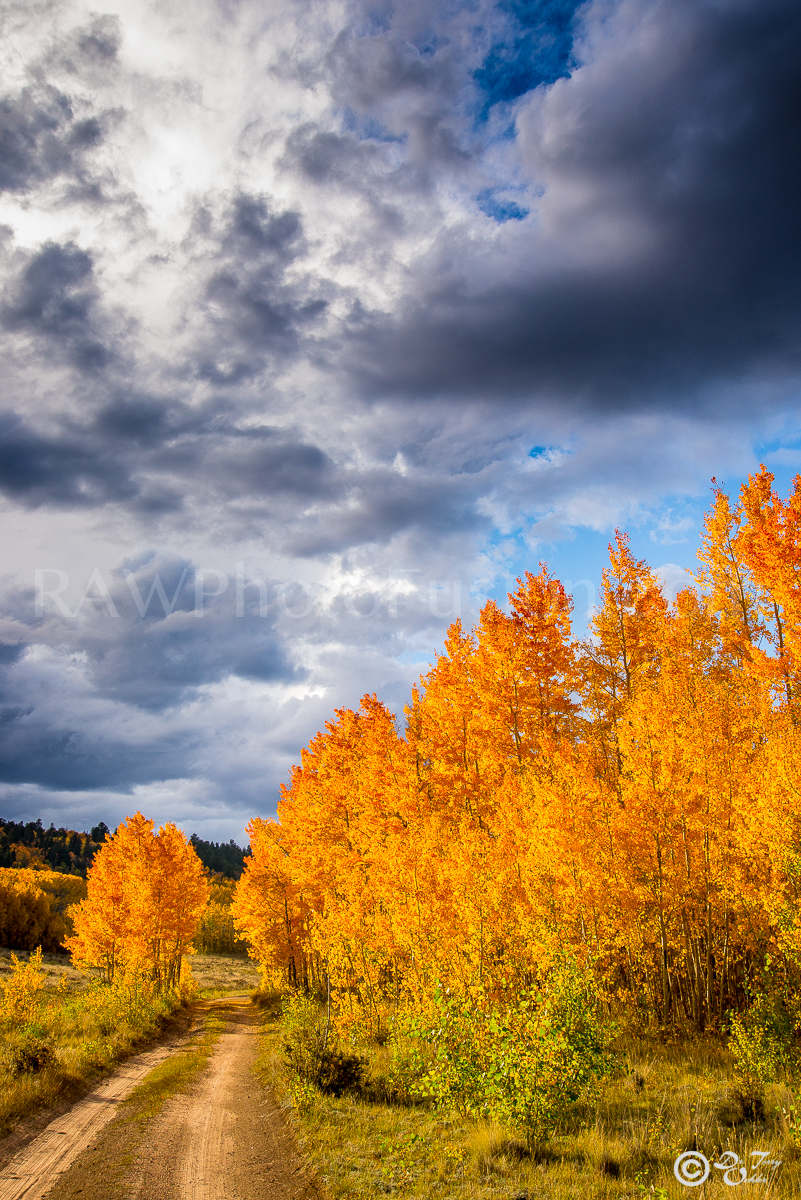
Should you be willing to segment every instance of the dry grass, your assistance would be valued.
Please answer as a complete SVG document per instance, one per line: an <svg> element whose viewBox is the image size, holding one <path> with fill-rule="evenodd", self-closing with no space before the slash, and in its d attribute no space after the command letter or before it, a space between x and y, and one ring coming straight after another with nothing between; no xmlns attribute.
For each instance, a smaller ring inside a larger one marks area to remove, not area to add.
<svg viewBox="0 0 801 1200"><path fill-rule="evenodd" d="M252 991L259 986L260 978L258 969L250 959L240 956L197 954L189 958L193 976L198 986L200 996L209 998L234 993L244 993Z"/></svg>
<svg viewBox="0 0 801 1200"><path fill-rule="evenodd" d="M0 1137L26 1115L81 1093L131 1052L142 1048L159 1035L174 1008L165 1001L132 1009L97 990L89 976L73 969L67 956L43 955L46 985L35 1024L35 1040L48 1046L54 1055L52 1063L40 1070L17 1073L2 1056L22 1033L14 1027L0 1029ZM190 961L200 996L207 997L234 992L246 992L258 983L258 973L252 963L240 957L195 955ZM0 984L12 969L11 951L0 950ZM24 961L28 953L22 952L17 956Z"/></svg>
<svg viewBox="0 0 801 1200"><path fill-rule="evenodd" d="M776 1084L768 1093L763 1121L745 1120L732 1098L731 1064L726 1049L711 1039L664 1044L655 1039L631 1040L618 1045L620 1067L593 1108L578 1115L572 1127L562 1129L535 1159L509 1130L420 1107L373 1103L357 1096L330 1098L309 1091L293 1092L283 1068L280 1026L275 1018L266 1024L260 1069L292 1111L302 1148L312 1168L324 1181L333 1200L365 1200L391 1195L401 1200L495 1200L616 1200L651 1197L655 1200L693 1196L707 1200L732 1196L722 1170L713 1168L706 1184L690 1189L674 1177L674 1163L679 1153L697 1148L714 1164L729 1149L747 1166L756 1165L750 1154L759 1150L783 1164L770 1183L748 1183L746 1193L750 1200L765 1196L801 1200L801 1136L786 1120L794 1096L786 1085Z"/></svg>
<svg viewBox="0 0 801 1200"><path fill-rule="evenodd" d="M127 1184L129 1174L137 1159L145 1150L151 1131L150 1123L161 1111L168 1100L188 1087L206 1065L225 1023L211 1013L187 1050L173 1055L153 1069L119 1106L119 1112L87 1151L57 1180L48 1195L49 1200L121 1200L131 1194Z"/></svg>
<svg viewBox="0 0 801 1200"><path fill-rule="evenodd" d="M250 959L240 956L194 954L189 957L189 962L201 996L211 996L250 991L258 987L260 979L258 969ZM74 969L67 954L43 954L43 967L47 976L48 989L52 991L63 980L67 980L73 989L79 990L85 987L88 981L87 975ZM0 984L10 975L12 968L11 950L0 948ZM17 951L16 956L23 961L30 957L27 951Z"/></svg>
<svg viewBox="0 0 801 1200"><path fill-rule="evenodd" d="M53 991L62 980L66 980L75 988L81 988L87 983L86 976L72 967L69 957L65 954L44 953L42 959L42 965L47 978L47 984L48 990ZM12 950L0 948L0 985L12 973ZM16 957L25 962L30 954L26 951L16 951Z"/></svg>

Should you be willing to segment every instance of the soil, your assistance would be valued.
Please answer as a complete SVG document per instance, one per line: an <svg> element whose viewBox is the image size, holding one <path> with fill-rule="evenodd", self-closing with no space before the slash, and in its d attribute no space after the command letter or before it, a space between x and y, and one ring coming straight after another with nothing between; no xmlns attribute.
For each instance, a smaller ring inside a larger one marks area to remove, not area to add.
<svg viewBox="0 0 801 1200"><path fill-rule="evenodd" d="M133 1122L117 1109L121 1100L168 1054L186 1048L186 1037L131 1060L101 1087L54 1121L0 1172L0 1200L322 1200L317 1184L306 1175L285 1116L269 1091L260 1084L253 1070L257 1053L258 1013L247 999L235 997L206 1002L225 1026L204 1069L186 1091L168 1099L159 1115L146 1122Z"/></svg>

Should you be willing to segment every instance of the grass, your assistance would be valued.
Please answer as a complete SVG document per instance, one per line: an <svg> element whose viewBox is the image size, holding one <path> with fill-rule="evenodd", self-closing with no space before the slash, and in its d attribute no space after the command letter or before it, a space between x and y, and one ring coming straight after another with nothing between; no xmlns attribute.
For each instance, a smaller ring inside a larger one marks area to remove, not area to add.
<svg viewBox="0 0 801 1200"><path fill-rule="evenodd" d="M425 1107L375 1102L360 1094L334 1098L291 1083L283 1063L281 1024L274 1006L265 1025L259 1071L290 1110L303 1152L333 1200L367 1200L391 1195L399 1200L496 1200L618 1200L639 1197L667 1200L695 1195L706 1200L731 1195L731 1183L741 1179L737 1169L724 1181L725 1170L712 1167L707 1183L692 1190L674 1178L674 1163L679 1153L697 1148L714 1164L729 1149L748 1167L757 1166L750 1153L760 1150L783 1165L770 1183L748 1183L748 1198L767 1196L801 1200L801 1134L787 1118L795 1096L786 1084L777 1083L768 1090L763 1120L746 1120L733 1096L731 1061L727 1049L711 1037L666 1043L655 1038L623 1039L617 1045L619 1069L606 1085L598 1103L556 1133L535 1157L513 1133L488 1122L471 1120ZM377 1047L369 1052L369 1069L374 1078L384 1070L386 1050Z"/></svg>
<svg viewBox="0 0 801 1200"><path fill-rule="evenodd" d="M24 1029L18 1024L0 1024L0 1136L4 1135L24 1116L83 1092L125 1057L156 1039L177 1009L176 1003L160 998L132 1000L100 986L87 975L73 969L66 956L43 955L44 986L33 1022ZM191 964L200 998L251 989L258 983L258 972L249 961L238 957L192 955ZM45 1046L51 1060L35 1070L19 1070L13 1055L27 1045ZM9 978L12 967L11 951L0 950L0 985ZM23 951L17 956L24 961L28 956Z"/></svg>
<svg viewBox="0 0 801 1200"><path fill-rule="evenodd" d="M72 967L69 957L65 954L44 953L42 959L43 969L46 976L48 991L53 992L61 981L66 981L73 988L82 988L86 983L86 978L83 974ZM12 950L0 948L0 985L9 977L12 971ZM29 957L27 951L16 951L16 956L23 961Z"/></svg>
<svg viewBox="0 0 801 1200"><path fill-rule="evenodd" d="M257 968L251 960L242 956L195 954L189 956L189 961L200 996L213 996L236 992L246 992L258 987L260 976ZM61 981L66 980L72 990L82 990L88 982L88 976L72 967L69 957L64 954L45 953L43 957L43 966L47 979L48 990L53 992ZM11 950L0 948L0 985L11 974L12 968ZM24 960L29 956L26 951L16 951L17 957Z"/></svg>
<svg viewBox="0 0 801 1200"><path fill-rule="evenodd" d="M250 992L258 987L260 978L259 972L253 961L242 956L233 956L202 954L194 954L189 960L193 976L198 986L200 997L210 998L231 993Z"/></svg>

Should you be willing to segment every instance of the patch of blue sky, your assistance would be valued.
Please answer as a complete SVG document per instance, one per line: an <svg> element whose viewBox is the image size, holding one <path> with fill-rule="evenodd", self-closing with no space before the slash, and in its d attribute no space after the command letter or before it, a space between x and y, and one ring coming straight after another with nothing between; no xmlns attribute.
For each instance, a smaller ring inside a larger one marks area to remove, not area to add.
<svg viewBox="0 0 801 1200"><path fill-rule="evenodd" d="M494 531L485 541L485 556L489 559L498 558L499 571L490 588L474 598L479 606L489 597L506 608L508 594L527 570L536 574L542 561L560 581L574 601L573 622L575 636L587 637L590 621L600 602L602 571L609 561L608 548L614 537L615 527L597 529L582 525L569 525L564 519L543 514L542 519L512 532ZM666 593L670 598L677 587L690 582L689 576L684 577L683 570L697 571L699 565L696 556L709 497L704 494L697 497L667 497L658 508L631 515L630 519L620 521L620 528L630 533L632 553L658 571L664 568Z"/></svg>
<svg viewBox="0 0 801 1200"><path fill-rule="evenodd" d="M782 497L786 498L792 489L795 477L801 472L801 434L798 430L796 418L794 430L785 432L782 436L757 442L755 446L755 454L754 471L761 462L772 472L775 478L773 486ZM736 493L745 479L719 480L720 487L731 494Z"/></svg>
<svg viewBox="0 0 801 1200"><path fill-rule="evenodd" d="M394 133L372 116L368 114L361 114L357 113L347 105L342 111L342 118L345 128L361 140L373 140L388 143L404 143L407 139L407 133L399 134Z"/></svg>
<svg viewBox="0 0 801 1200"><path fill-rule="evenodd" d="M476 201L480 210L487 216L498 223L504 223L511 220L518 221L525 219L530 213L530 209L521 205L507 196L497 194L507 189L492 187L483 190L476 196Z"/></svg>
<svg viewBox="0 0 801 1200"><path fill-rule="evenodd" d="M472 74L479 91L478 123L486 121L491 109L498 104L510 103L542 84L549 84L569 75L573 62L573 23L576 12L582 5L575 0L501 0L498 8L507 17L505 33L493 43L480 66Z"/></svg>
<svg viewBox="0 0 801 1200"><path fill-rule="evenodd" d="M430 665L433 656L431 648L427 643L425 648L422 647L418 649L402 651L393 655L393 660L400 664L416 667L423 671Z"/></svg>

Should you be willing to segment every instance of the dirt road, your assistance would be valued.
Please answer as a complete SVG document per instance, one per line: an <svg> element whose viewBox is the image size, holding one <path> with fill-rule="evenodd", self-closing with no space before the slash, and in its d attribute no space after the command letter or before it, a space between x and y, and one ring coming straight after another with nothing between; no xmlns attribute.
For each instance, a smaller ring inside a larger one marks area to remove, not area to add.
<svg viewBox="0 0 801 1200"><path fill-rule="evenodd" d="M317 1200L319 1192L305 1177L289 1131L275 1100L257 1080L252 1069L257 1049L258 1018L248 1000L235 1002L229 1000L224 1013L227 1023L205 1073L193 1090L170 1101L151 1129L148 1147L137 1163L129 1200L270 1200Z"/></svg>
<svg viewBox="0 0 801 1200"><path fill-rule="evenodd" d="M0 1171L0 1200L69 1200L74 1197L109 1200L319 1200L319 1191L305 1175L286 1122L273 1097L258 1081L252 1070L257 1051L258 1017L248 999L228 998L208 1004L225 1025L205 1069L185 1093L175 1095L133 1140L122 1116L113 1122L120 1101L156 1065L186 1042L160 1047L130 1062L90 1096L60 1117Z"/></svg>
<svg viewBox="0 0 801 1200"><path fill-rule="evenodd" d="M31 1142L0 1169L0 1200L42 1200L57 1178L63 1174L114 1117L120 1102L157 1066L178 1049L186 1046L190 1033L188 1032L130 1059L109 1078L66 1112L58 1116Z"/></svg>

